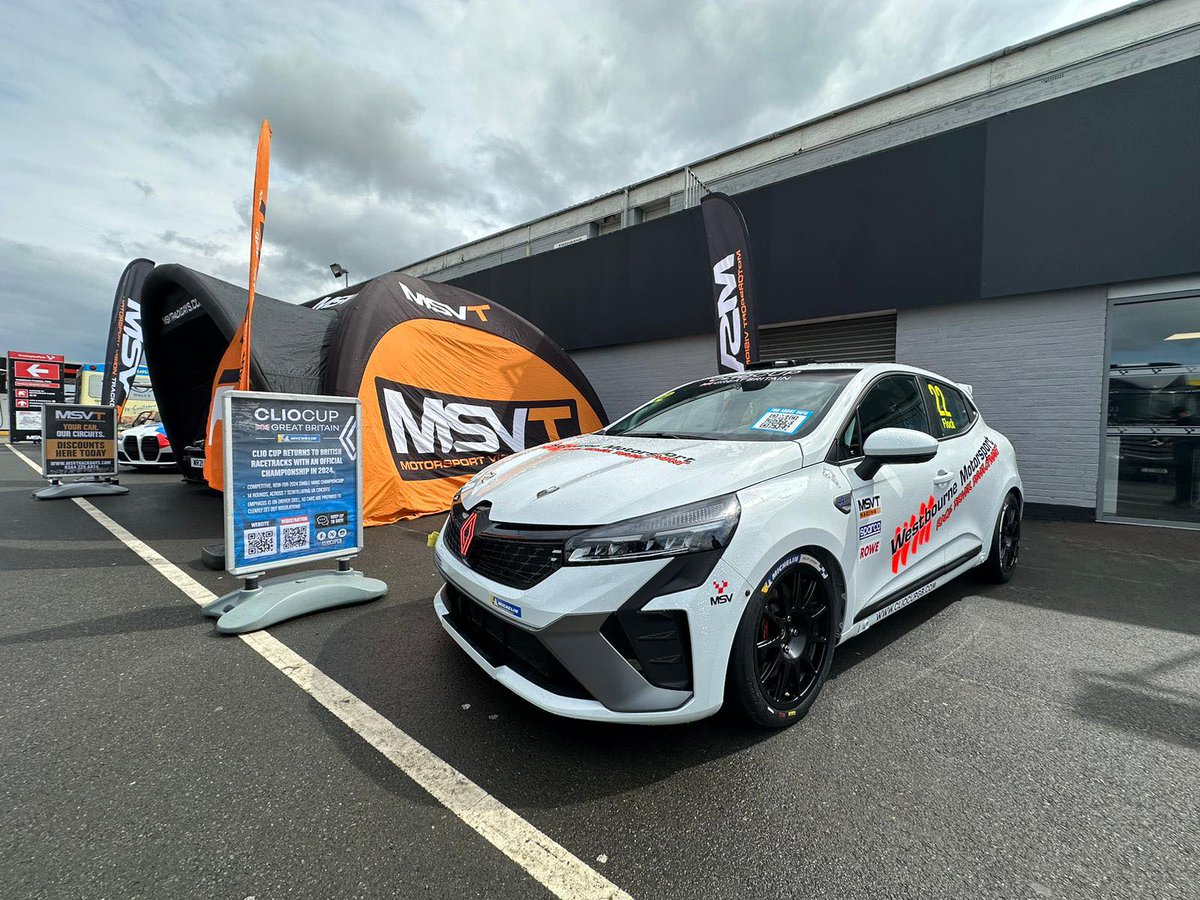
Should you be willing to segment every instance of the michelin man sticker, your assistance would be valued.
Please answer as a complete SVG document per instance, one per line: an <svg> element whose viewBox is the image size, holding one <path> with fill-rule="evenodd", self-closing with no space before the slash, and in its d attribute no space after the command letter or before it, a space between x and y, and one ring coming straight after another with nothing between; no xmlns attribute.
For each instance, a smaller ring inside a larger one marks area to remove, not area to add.
<svg viewBox="0 0 1200 900"><path fill-rule="evenodd" d="M750 427L755 430L761 430L782 433L795 434L812 415L812 411L784 408L770 408Z"/></svg>

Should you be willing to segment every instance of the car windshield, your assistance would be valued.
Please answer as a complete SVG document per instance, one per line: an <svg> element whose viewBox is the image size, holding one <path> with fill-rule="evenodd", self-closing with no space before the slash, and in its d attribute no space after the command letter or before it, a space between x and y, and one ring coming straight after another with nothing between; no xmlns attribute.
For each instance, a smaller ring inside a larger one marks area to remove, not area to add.
<svg viewBox="0 0 1200 900"><path fill-rule="evenodd" d="M826 412L845 385L857 373L852 370L801 372L759 372L720 376L689 384L661 395L604 430L609 435L757 441L794 439L812 428Z"/></svg>

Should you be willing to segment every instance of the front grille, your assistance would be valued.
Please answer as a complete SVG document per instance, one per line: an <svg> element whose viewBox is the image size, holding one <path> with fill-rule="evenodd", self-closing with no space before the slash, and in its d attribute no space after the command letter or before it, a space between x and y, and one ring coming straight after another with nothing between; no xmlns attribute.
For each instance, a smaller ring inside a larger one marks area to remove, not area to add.
<svg viewBox="0 0 1200 900"><path fill-rule="evenodd" d="M595 699L549 651L535 635L511 624L499 615L492 613L468 597L452 584L447 583L445 589L448 611L447 619L460 635L493 666L505 665L526 679L544 689L561 696L585 699Z"/></svg>
<svg viewBox="0 0 1200 900"><path fill-rule="evenodd" d="M156 461L159 456L159 447L158 440L156 435L146 435L141 438L140 444L142 456L146 461Z"/></svg>
<svg viewBox="0 0 1200 900"><path fill-rule="evenodd" d="M138 458L138 442L135 436L130 435L125 437L122 442L122 448L125 455L131 460Z"/></svg>
<svg viewBox="0 0 1200 900"><path fill-rule="evenodd" d="M485 534L477 530L464 557L460 548L460 529L466 515L460 506L452 509L445 535L446 546L472 569L485 577L505 585L521 589L528 589L539 583L559 568L562 563L564 542L558 534L552 539L546 537L547 529L536 529L490 523Z"/></svg>

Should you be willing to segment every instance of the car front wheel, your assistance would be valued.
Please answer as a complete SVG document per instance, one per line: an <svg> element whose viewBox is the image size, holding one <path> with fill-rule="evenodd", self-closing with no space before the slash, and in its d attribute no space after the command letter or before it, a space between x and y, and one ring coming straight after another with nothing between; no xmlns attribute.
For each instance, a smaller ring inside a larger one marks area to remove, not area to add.
<svg viewBox="0 0 1200 900"><path fill-rule="evenodd" d="M828 676L839 627L838 595L832 578L821 562L808 553L793 553L777 564L749 597L735 636L730 663L726 697L756 725L775 728L790 726L807 714Z"/></svg>

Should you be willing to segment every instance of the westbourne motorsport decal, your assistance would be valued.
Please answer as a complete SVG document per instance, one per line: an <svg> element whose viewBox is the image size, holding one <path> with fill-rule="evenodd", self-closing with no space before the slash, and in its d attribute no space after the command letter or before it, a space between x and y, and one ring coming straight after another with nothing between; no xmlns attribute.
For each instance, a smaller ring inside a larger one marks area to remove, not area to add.
<svg viewBox="0 0 1200 900"><path fill-rule="evenodd" d="M940 497L929 496L928 500L922 502L917 512L905 523L897 527L891 541L892 572L896 573L918 554L920 548L929 542L933 531L942 527L990 468L999 455L999 448L991 439L985 437L979 448L969 461L960 469L958 483L952 483Z"/></svg>

